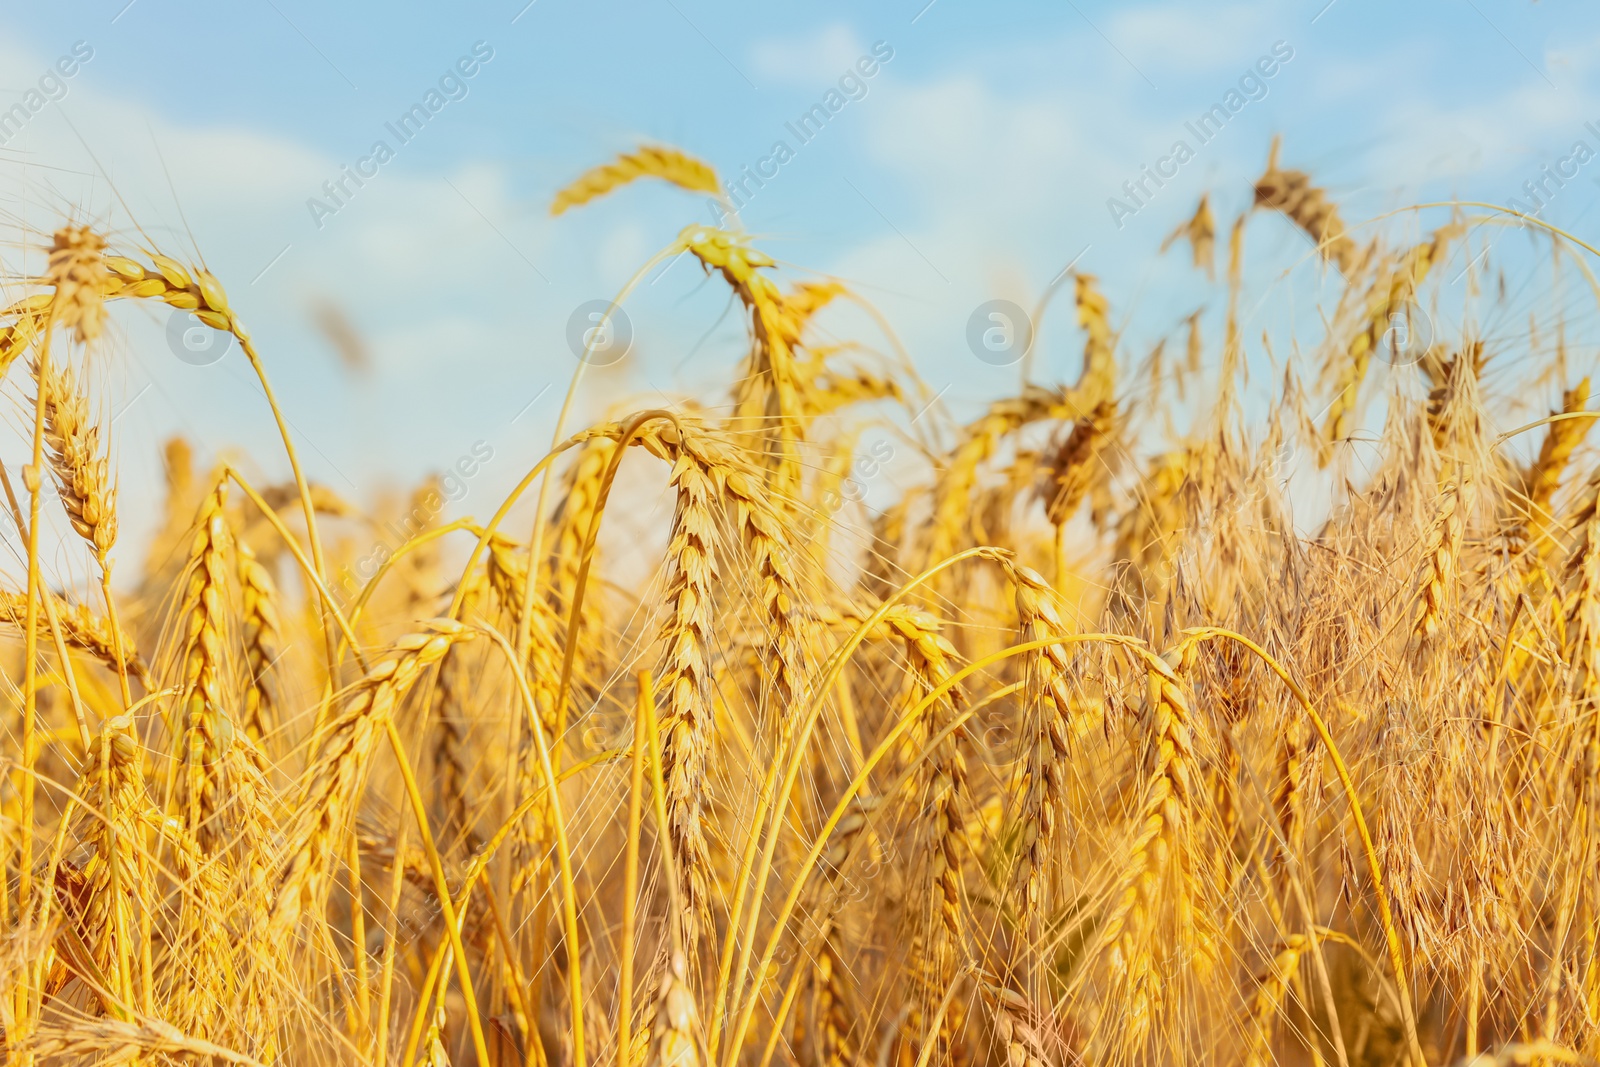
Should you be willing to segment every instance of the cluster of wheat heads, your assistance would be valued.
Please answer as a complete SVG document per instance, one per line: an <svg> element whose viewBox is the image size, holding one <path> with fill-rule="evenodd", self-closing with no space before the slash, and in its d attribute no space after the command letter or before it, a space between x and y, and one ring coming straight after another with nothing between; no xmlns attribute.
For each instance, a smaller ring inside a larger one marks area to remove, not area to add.
<svg viewBox="0 0 1600 1067"><path fill-rule="evenodd" d="M369 515L306 480L284 431L291 483L257 488L226 463L205 470L180 440L167 444L168 495L141 572L111 582L121 507L92 372L116 300L161 300L237 337L277 414L259 355L212 274L149 251L114 256L96 231L68 225L0 320L0 373L20 391L33 453L3 481L27 576L5 590L0 1038L8 1063L616 1064L620 1067L924 1065L1583 1063L1600 1054L1600 467L1586 446L1588 389L1536 338L1438 337L1412 364L1384 358L1393 319L1424 307L1433 269L1476 232L1462 217L1398 248L1358 237L1305 173L1280 168L1275 147L1254 204L1229 230L1221 338L1190 316L1184 357L1132 359L1094 277L1073 278L1083 369L1071 383L1028 383L964 426L942 418L896 341L841 343L819 324L836 301L867 307L837 282L784 283L744 231L690 225L667 247L728 284L749 328L728 392L569 427L487 521L434 522L394 549L356 595L334 590ZM1244 402L1243 243L1248 222L1302 229L1339 297L1262 408ZM709 166L654 147L590 171L555 199L559 213L642 177L715 191ZM865 431L901 434L904 494L870 511L840 495ZM615 494L662 493L657 529L628 535L660 556L649 578L624 577L604 532ZM1492 387L1496 366L1564 388L1558 412L1531 422ZM1294 525L1284 483L1293 472L1332 494L1309 533ZM1179 233L1209 276L1216 228L1205 199ZM1180 434L1157 421L1184 394L1196 416ZM40 544L54 507L73 541Z"/></svg>

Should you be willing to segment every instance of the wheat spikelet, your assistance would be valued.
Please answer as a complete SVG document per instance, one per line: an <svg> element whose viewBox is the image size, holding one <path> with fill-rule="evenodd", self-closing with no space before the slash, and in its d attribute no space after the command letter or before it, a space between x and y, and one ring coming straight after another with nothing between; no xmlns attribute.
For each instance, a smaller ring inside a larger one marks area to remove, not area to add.
<svg viewBox="0 0 1600 1067"><path fill-rule="evenodd" d="M813 1054L817 1067L844 1067L854 1053L849 988L840 949L845 940L838 920L843 874L865 830L869 812L877 806L874 799L859 792L852 800L848 812L835 827L822 858L826 886L833 892L833 897L822 902L817 952L810 965L814 1025ZM795 1045L800 1046L801 1036L796 1034Z"/></svg>
<svg viewBox="0 0 1600 1067"><path fill-rule="evenodd" d="M1311 184L1310 177L1302 171L1279 169L1278 162L1280 140L1274 137L1265 171L1255 184L1255 204L1282 212L1311 238L1324 261L1335 263L1347 277L1359 269L1363 256L1349 235L1336 207L1328 201L1323 190Z"/></svg>
<svg viewBox="0 0 1600 1067"><path fill-rule="evenodd" d="M552 524L552 549L548 565L551 573L550 584L556 609L564 618L570 610L584 549L597 519L597 508L602 479L617 446L614 441L602 438L587 443L581 448L566 476L566 492L557 506ZM586 613L582 621L585 633L596 629L598 621L592 610ZM591 569L599 569L599 553L596 545ZM586 599L586 608L594 603L594 599Z"/></svg>
<svg viewBox="0 0 1600 1067"><path fill-rule="evenodd" d="M0 327L0 377L4 376L18 356L28 349L44 331L50 299L50 294L39 294L11 305L0 312L0 318L9 317L13 319L11 323Z"/></svg>
<svg viewBox="0 0 1600 1067"><path fill-rule="evenodd" d="M158 254L151 254L152 270L127 257L107 256L105 263L121 285L111 294L136 299L159 299L171 307L192 312L198 320L214 329L232 334L247 354L254 358L254 346L250 335L231 307L226 292L220 281L207 270L186 268L171 258Z"/></svg>
<svg viewBox="0 0 1600 1067"><path fill-rule="evenodd" d="M851 367L841 371L825 366L826 351L813 351L812 357L798 362L801 399L807 423L821 416L836 412L845 407L885 399L904 400L904 393L897 381L861 367Z"/></svg>
<svg viewBox="0 0 1600 1067"><path fill-rule="evenodd" d="M655 1011L648 1055L644 1061L645 1067L698 1067L702 1062L701 1050L697 1034L698 1016L694 996L687 982L686 967L682 954L674 953L661 983Z"/></svg>
<svg viewBox="0 0 1600 1067"><path fill-rule="evenodd" d="M442 657L437 677L437 702L440 734L436 762L437 789L452 824L464 832L469 850L477 848L474 817L471 798L477 795L471 745L472 669L465 660L463 649L453 646ZM480 608L487 594L487 579L478 571L468 577L468 587L461 599L462 616L471 620Z"/></svg>
<svg viewBox="0 0 1600 1067"><path fill-rule="evenodd" d="M217 1037L227 1025L227 1015L240 990L239 970L234 961L236 953L243 960L269 958L272 950L264 938L265 903L261 896L265 857L259 832L248 830L240 835L244 870L238 878L174 817L164 818L152 808L141 813L146 830L166 847L172 865L186 889L181 925L172 946L206 981L192 985L183 999L170 1005L172 1020L202 1039ZM247 755L235 753L229 756L233 768L229 783L244 814L241 824L268 816L271 810L257 799L266 788ZM233 935L235 922L244 925L237 944L231 936L218 936L221 929Z"/></svg>
<svg viewBox="0 0 1600 1067"><path fill-rule="evenodd" d="M936 745L918 774L928 813L928 862L926 875L938 920L926 960L927 976L941 991L956 981L956 948L962 937L963 863L967 849L965 811L969 804L967 770L958 731ZM930 693L951 676L952 645L922 622L907 616L890 616L890 626L902 636L917 684L915 692ZM960 699L959 690L951 690L926 711L921 732L928 740L942 731ZM952 1006L940 1023L939 1045L948 1055L958 1048L964 1015Z"/></svg>
<svg viewBox="0 0 1600 1067"><path fill-rule="evenodd" d="M1109 321L1109 304L1098 288L1095 276L1079 272L1075 276L1075 301L1078 323L1086 336L1083 365L1073 398L1081 412L1093 411L1094 407L1111 396L1115 381L1114 339Z"/></svg>
<svg viewBox="0 0 1600 1067"><path fill-rule="evenodd" d="M1307 772L1306 759L1308 752L1307 728L1297 719L1286 725L1278 750L1276 771L1272 796L1273 811L1284 835L1288 851L1293 855L1299 855L1303 847L1305 822L1303 812Z"/></svg>
<svg viewBox="0 0 1600 1067"><path fill-rule="evenodd" d="M849 1009L849 995L844 976L844 965L839 955L837 943L838 931L836 923L830 923L813 964L811 979L815 993L814 1009L816 1022L816 1061L819 1067L843 1067L850 1062L854 1051L851 1035L852 1021Z"/></svg>
<svg viewBox="0 0 1600 1067"><path fill-rule="evenodd" d="M443 1031L447 1021L447 1013L441 1005L434 1013L423 1039L424 1061L425 1067L452 1067L452 1062L444 1042Z"/></svg>
<svg viewBox="0 0 1600 1067"><path fill-rule="evenodd" d="M1154 600L1161 595L1169 578L1166 572L1175 539L1181 531L1184 513L1181 495L1191 481L1191 453L1187 450L1173 450L1152 458L1138 489L1117 522L1117 537L1113 549L1113 559L1131 564L1125 578L1128 591L1123 597L1136 596Z"/></svg>
<svg viewBox="0 0 1600 1067"><path fill-rule="evenodd" d="M979 990L991 1011L995 1039L1001 1048L1001 1061L1007 1067L1050 1067L1051 1061L1045 1040L1037 1021L1040 1013L1022 993L1008 987L980 981Z"/></svg>
<svg viewBox="0 0 1600 1067"><path fill-rule="evenodd" d="M668 182L690 192L700 192L718 195L720 191L716 173L710 166L675 148L646 145L630 153L619 154L614 160L591 169L556 194L551 203L550 214L557 217L571 208L580 206L617 188L642 178L652 177Z"/></svg>
<svg viewBox="0 0 1600 1067"><path fill-rule="evenodd" d="M1481 374L1484 360L1481 342L1473 342L1446 360L1440 359L1436 350L1426 353L1420 364L1432 385L1426 407L1427 423L1436 451L1443 453L1451 446L1451 435L1462 415L1471 413L1476 401L1476 391L1467 388L1470 383L1475 383Z"/></svg>
<svg viewBox="0 0 1600 1067"><path fill-rule="evenodd" d="M804 700L806 693L802 610L803 598L796 585L793 561L781 517L747 474L730 464L731 457L721 456L701 445L700 462L721 471L725 497L733 504L754 560L760 595L770 633L769 658L773 665L773 687L780 721L787 723L789 710ZM699 442L694 438L685 438L684 448L692 452Z"/></svg>
<svg viewBox="0 0 1600 1067"><path fill-rule="evenodd" d="M704 905L704 843L698 821L710 721L708 656L713 588L717 578L714 502L721 500L731 505L754 560L761 601L770 631L769 658L773 668L773 693L781 722L787 710L804 696L804 636L791 553L784 530L784 519L735 451L719 437L690 419L639 433L634 442L674 465L668 482L679 491L668 555L675 565L668 589L669 618L662 635L665 650L660 675L666 705L663 714L663 759L668 795L668 811L680 870L686 883L685 922L695 919ZM592 437L619 434L620 429L612 425L589 432Z"/></svg>
<svg viewBox="0 0 1600 1067"><path fill-rule="evenodd" d="M440 574L441 562L437 540L414 544L412 550L403 559L399 568L405 583L405 599L401 610L407 618L428 617L436 612L438 599L443 588L443 581ZM438 513L443 504L440 479L435 475L427 478L411 492L401 527L412 539L436 527Z"/></svg>
<svg viewBox="0 0 1600 1067"><path fill-rule="evenodd" d="M315 755L295 809L306 815L291 839L291 851L276 880L269 924L281 936L293 927L303 912L316 903L338 848L369 759L384 724L423 671L440 660L453 644L474 637L473 632L450 620L435 620L428 631L407 635L393 645L389 655L371 668L345 695L341 708L315 740Z"/></svg>

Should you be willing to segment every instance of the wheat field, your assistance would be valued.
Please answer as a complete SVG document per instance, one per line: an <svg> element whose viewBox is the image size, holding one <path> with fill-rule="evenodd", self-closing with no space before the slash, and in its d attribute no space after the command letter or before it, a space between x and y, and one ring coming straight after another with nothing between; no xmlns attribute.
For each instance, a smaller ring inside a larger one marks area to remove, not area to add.
<svg viewBox="0 0 1600 1067"><path fill-rule="evenodd" d="M1228 311L1220 338L1192 318L1169 347L1130 352L1118 301L1086 273L1065 276L1083 357L1074 381L1027 381L968 423L951 419L893 337L844 342L821 325L862 298L839 280L787 275L743 229L690 224L648 266L687 255L739 302L748 343L722 355L727 390L576 425L570 393L555 443L492 514L443 522L432 482L396 513L345 501L305 477L261 352L209 271L70 220L54 234L43 275L15 278L0 323L0 371L26 395L32 459L2 473L9 519L25 543L26 586L3 590L3 891L0 895L0 1040L8 1064L185 1063L685 1067L1183 1064L1395 1065L1593 1063L1600 1054L1600 491L1588 383L1558 344L1483 338L1433 269L1498 226L1520 225L1584 277L1595 251L1540 222L1469 204L1415 210L1422 237L1342 219L1333 200L1274 146L1248 212L1229 225L1215 294ZM165 500L120 497L96 385L106 328L128 302L163 302L236 339L271 404L293 481L256 486L235 465L169 441ZM1245 224L1299 230L1339 294L1315 334L1263 339L1279 353L1269 406L1242 399ZM646 146L581 176L553 199L556 215L653 179L702 197L721 188L711 167L673 148ZM892 435L907 487L867 507L852 481L870 433ZM350 587L347 528L410 518L370 579ZM1212 275L1218 226L1205 198L1170 240ZM619 507L646 524L647 573L628 569L603 531ZM1401 359L1395 321L1427 312L1436 325L1426 349ZM118 559L119 516L157 528L141 560ZM1555 411L1516 414L1531 381L1560 398ZM1468 302L1492 308L1494 287L1474 276ZM1161 414L1182 405L1193 419L1164 434Z"/></svg>

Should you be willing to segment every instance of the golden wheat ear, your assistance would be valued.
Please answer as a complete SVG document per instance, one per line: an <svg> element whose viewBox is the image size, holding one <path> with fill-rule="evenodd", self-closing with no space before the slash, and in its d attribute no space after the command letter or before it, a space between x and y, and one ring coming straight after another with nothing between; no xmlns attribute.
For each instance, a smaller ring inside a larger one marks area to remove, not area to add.
<svg viewBox="0 0 1600 1067"><path fill-rule="evenodd" d="M715 169L674 147L646 145L631 153L621 154L611 161L591 169L556 194L550 208L551 215L556 216L642 178L659 178L687 191L719 195L720 188Z"/></svg>
<svg viewBox="0 0 1600 1067"><path fill-rule="evenodd" d="M1362 264L1364 253L1349 235L1336 207L1328 198L1324 190L1312 184L1310 176L1303 171L1282 169L1277 165L1282 140L1274 137L1266 169L1254 185L1255 206L1279 210L1316 243L1318 254L1326 262L1333 262L1346 277L1350 277Z"/></svg>

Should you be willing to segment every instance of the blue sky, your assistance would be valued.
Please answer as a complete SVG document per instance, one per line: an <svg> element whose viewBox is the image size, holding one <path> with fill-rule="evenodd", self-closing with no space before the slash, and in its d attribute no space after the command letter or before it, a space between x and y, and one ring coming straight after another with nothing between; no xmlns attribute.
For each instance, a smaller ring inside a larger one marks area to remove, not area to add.
<svg viewBox="0 0 1600 1067"><path fill-rule="evenodd" d="M482 514L542 451L574 360L563 338L575 306L613 293L688 221L710 221L704 203L667 189L639 187L554 220L546 212L551 193L587 167L645 140L678 144L733 175L786 138L796 152L741 214L764 248L795 270L842 275L881 308L958 417L1016 385L1016 372L975 361L964 340L968 316L980 302L1002 296L1028 306L1069 260L1099 275L1135 354L1202 302L1181 256L1156 257L1161 240L1209 189L1223 228L1245 206L1274 132L1285 135L1285 163L1312 171L1353 222L1418 201L1451 196L1503 202L1570 150L1600 116L1600 9L1568 0L1464 0L1195 3L977 3L967 0L739 4L681 0L346 4L253 0L224 5L116 1L0 6L0 112L16 103L80 40L94 50L53 101L0 147L0 266L9 279L38 265L23 248L66 213L96 221L133 249L147 236L181 257L205 256L257 337L315 476L354 496L449 466L483 439L496 455L459 511ZM237 447L279 477L269 422L236 351L203 368L173 358L155 310L121 311L112 350L95 364L129 492L158 484L157 442L176 429L208 451ZM741 349L725 291L679 263L631 303L635 357L593 378L584 410L723 389ZM479 43L493 52L448 104L319 229L307 204ZM1333 291L1313 276L1285 286L1280 274L1305 258L1305 241L1275 217L1257 216L1248 233L1250 255L1271 265L1250 294L1256 334L1282 304ZM785 131L880 41L894 54L809 144ZM1185 129L1277 46L1293 53L1215 138L1200 146ZM1196 154L1119 229L1106 202L1187 137ZM1586 237L1600 236L1596 161L1551 202L1545 217ZM344 368L311 320L318 299L336 304L369 346L374 367L364 375ZM1041 342L1041 377L1075 376L1077 343L1063 314Z"/></svg>

